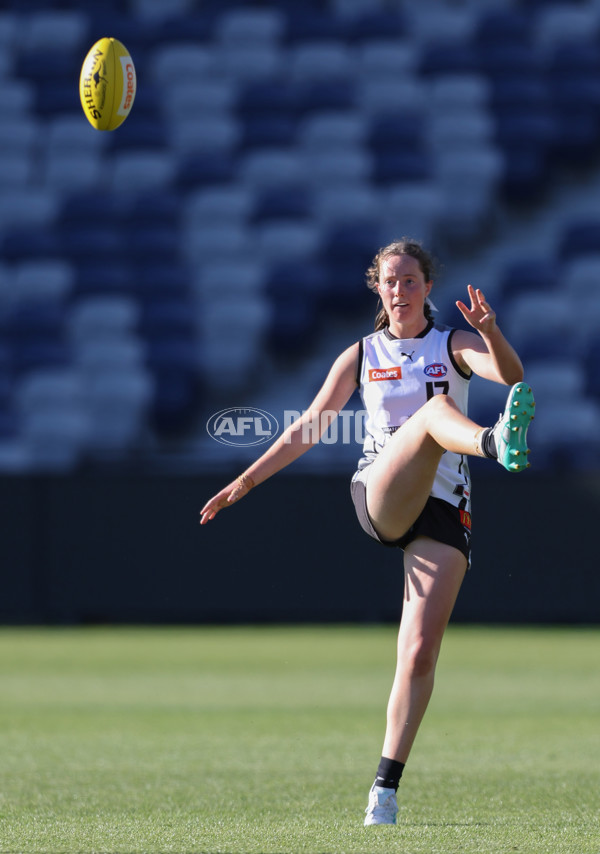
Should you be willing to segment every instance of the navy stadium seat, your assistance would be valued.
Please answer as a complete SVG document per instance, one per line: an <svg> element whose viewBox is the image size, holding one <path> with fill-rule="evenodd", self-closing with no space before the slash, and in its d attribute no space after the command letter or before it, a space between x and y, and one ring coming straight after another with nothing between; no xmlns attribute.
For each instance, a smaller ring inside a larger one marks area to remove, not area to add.
<svg viewBox="0 0 600 854"><path fill-rule="evenodd" d="M154 378L155 388L152 412L152 423L159 433L172 434L189 427L197 411L199 400L198 346L196 340L188 334L184 335L172 329L158 335L154 335L146 338L146 346L147 362Z"/></svg>
<svg viewBox="0 0 600 854"><path fill-rule="evenodd" d="M38 83L42 82L49 83L66 83L79 80L83 56L79 56L76 51L54 50L50 62L47 51L36 50L29 53L17 53L14 70L15 76L21 79ZM78 100L77 84L75 90L75 95Z"/></svg>
<svg viewBox="0 0 600 854"><path fill-rule="evenodd" d="M64 196L57 222L62 226L86 223L91 225L95 223L107 223L115 224L120 223L131 215L131 200L125 196L108 193L99 193L96 189Z"/></svg>
<svg viewBox="0 0 600 854"><path fill-rule="evenodd" d="M64 321L65 313L62 305L54 303L35 303L37 304L22 307L13 312L9 319L7 334L11 347L15 372L20 373L40 367L65 365L70 362L71 354L65 335Z"/></svg>
<svg viewBox="0 0 600 854"><path fill-rule="evenodd" d="M159 371L154 372L155 389L151 415L152 423L159 434L167 436L183 432L193 426L202 399L201 392L201 383L197 377L179 370L169 371Z"/></svg>
<svg viewBox="0 0 600 854"><path fill-rule="evenodd" d="M287 41L292 42L340 39L342 35L342 26L339 18L324 9L302 3L294 2L288 16Z"/></svg>
<svg viewBox="0 0 600 854"><path fill-rule="evenodd" d="M194 314L190 301L185 298L175 296L169 297L156 298L148 300L142 305L140 332L149 338L171 335L177 337L193 339L195 334L195 323Z"/></svg>
<svg viewBox="0 0 600 854"><path fill-rule="evenodd" d="M541 64L538 57L529 45L511 44L507 45L499 44L481 47L478 59L478 69L488 75L491 80L500 79L504 76L508 75L512 76L516 74L527 75L535 74L540 70Z"/></svg>
<svg viewBox="0 0 600 854"><path fill-rule="evenodd" d="M473 74L481 71L480 58L475 48L470 45L447 43L441 43L429 44L423 49L419 63L419 69L421 74L427 77L434 77L440 75Z"/></svg>
<svg viewBox="0 0 600 854"><path fill-rule="evenodd" d="M9 229L0 237L2 249L2 257L6 261L32 260L38 258L58 258L62 256L62 244L59 236L56 231L51 228L45 229L17 228Z"/></svg>
<svg viewBox="0 0 600 854"><path fill-rule="evenodd" d="M559 245L558 252L559 259L563 262L579 255L597 253L600 246L600 220L592 220L572 223L565 230Z"/></svg>
<svg viewBox="0 0 600 854"><path fill-rule="evenodd" d="M135 195L130 204L130 214L135 223L152 223L158 225L176 225L179 221L181 215L182 201L179 193L164 190L159 192L142 192Z"/></svg>
<svg viewBox="0 0 600 854"><path fill-rule="evenodd" d="M311 209L311 195L306 188L295 186L281 187L270 188L258 193L251 221L256 222L272 219L284 219L291 218L296 219L310 216Z"/></svg>
<svg viewBox="0 0 600 854"><path fill-rule="evenodd" d="M189 292L189 273L182 264L174 262L164 263L159 261L149 264L143 263L134 267L129 274L132 282L132 292L142 301L158 298L177 297L185 297Z"/></svg>
<svg viewBox="0 0 600 854"><path fill-rule="evenodd" d="M491 81L491 94L490 99L493 110L498 111L510 110L516 108L536 108L550 106L552 92L544 73L536 72L528 75L508 73Z"/></svg>
<svg viewBox="0 0 600 854"><path fill-rule="evenodd" d="M105 261L100 265L92 258L87 259L81 259L77 266L77 272L74 290L76 297L106 294L106 295L115 294L129 293L135 290L136 280L132 265L127 262L121 262L110 259Z"/></svg>
<svg viewBox="0 0 600 854"><path fill-rule="evenodd" d="M352 81L344 77L337 79L323 79L308 81L300 85L298 95L298 108L300 112L307 113L321 110L338 109L342 110L352 108L356 105L356 86Z"/></svg>
<svg viewBox="0 0 600 854"><path fill-rule="evenodd" d="M240 87L235 107L236 112L241 116L248 116L253 118L263 115L270 117L274 115L286 117L293 117L297 115L303 102L303 90L299 85L286 80L270 81L256 82Z"/></svg>
<svg viewBox="0 0 600 854"><path fill-rule="evenodd" d="M289 292L271 300L272 311L269 327L267 331L267 346L277 354L292 356L306 353L306 348L313 342L318 326L318 316L312 304L300 293Z"/></svg>
<svg viewBox="0 0 600 854"><path fill-rule="evenodd" d="M98 222L81 225L75 225L62 229L60 236L61 255L76 262L88 260L102 264L106 258L113 260L122 256L127 248L125 237L122 230L104 222Z"/></svg>
<svg viewBox="0 0 600 854"><path fill-rule="evenodd" d="M586 74L597 79L600 74L600 52L595 41L591 40L587 43L583 42L578 43L575 49L572 43L557 46L554 51L547 65L549 77L552 82L564 79L572 74Z"/></svg>
<svg viewBox="0 0 600 854"><path fill-rule="evenodd" d="M243 119L241 144L243 149L247 150L254 147L264 147L268 145L282 146L290 145L294 142L297 131L297 120L295 116L285 115L274 112L255 115L249 113L245 115Z"/></svg>
<svg viewBox="0 0 600 854"><path fill-rule="evenodd" d="M425 149L425 116L420 112L407 111L401 114L377 116L371 121L367 141L371 149L377 152L393 152L400 153L406 152L417 153Z"/></svg>
<svg viewBox="0 0 600 854"><path fill-rule="evenodd" d="M499 287L502 298L508 298L524 292L538 290L542 292L552 291L557 283L558 269L555 259L541 260L524 257L513 261L504 268L499 278Z"/></svg>
<svg viewBox="0 0 600 854"><path fill-rule="evenodd" d="M591 396L600 401L600 343L596 342L589 349L585 356L584 366L585 382L585 390Z"/></svg>
<svg viewBox="0 0 600 854"><path fill-rule="evenodd" d="M138 108L142 105L135 103L135 108L126 122L119 126L119 132L111 134L109 141L112 150L137 149L149 149L164 148L167 144L167 134L166 129L159 115L148 115Z"/></svg>
<svg viewBox="0 0 600 854"><path fill-rule="evenodd" d="M373 180L375 184L381 185L408 182L418 182L428 180L432 175L432 162L429 154L424 151L404 151L397 152L386 150L385 151L375 152L373 162Z"/></svg>
<svg viewBox="0 0 600 854"><path fill-rule="evenodd" d="M171 43L185 43L189 42L195 45L211 40L216 14L205 11L205 4L203 4L203 10L201 14L190 11L184 16L180 15L166 18L161 21L161 41L166 44Z"/></svg>
<svg viewBox="0 0 600 854"><path fill-rule="evenodd" d="M178 229L170 224L137 222L128 228L125 238L128 256L135 262L151 263L153 260L162 262L177 258L180 245L180 237Z"/></svg>
<svg viewBox="0 0 600 854"><path fill-rule="evenodd" d="M192 155L185 158L178 164L176 184L182 189L188 190L193 187L231 182L235 175L235 159L231 154L214 152L209 154L199 155Z"/></svg>
<svg viewBox="0 0 600 854"><path fill-rule="evenodd" d="M518 45L526 48L531 44L535 23L534 17L521 9L496 9L482 12L474 31L472 39L475 44L486 49L495 45Z"/></svg>
<svg viewBox="0 0 600 854"><path fill-rule="evenodd" d="M298 265L282 264L273 266L269 271L265 285L265 293L275 302L284 302L291 293L306 300L308 306L316 306L316 302L327 289L327 270L323 264L315 261L309 261Z"/></svg>
<svg viewBox="0 0 600 854"><path fill-rule="evenodd" d="M408 34L408 25L405 15L398 9L391 11L378 9L361 13L350 18L345 26L345 36L351 42L361 42L379 38L389 40L400 40Z"/></svg>

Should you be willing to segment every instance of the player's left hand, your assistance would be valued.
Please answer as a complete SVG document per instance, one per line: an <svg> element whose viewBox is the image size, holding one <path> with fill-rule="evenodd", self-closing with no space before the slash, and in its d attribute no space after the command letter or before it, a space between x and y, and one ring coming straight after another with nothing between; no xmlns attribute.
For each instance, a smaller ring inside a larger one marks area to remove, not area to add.
<svg viewBox="0 0 600 854"><path fill-rule="evenodd" d="M456 306L461 312L466 321L481 334L486 335L492 333L496 327L496 314L487 302L481 289L475 289L472 285L468 285L468 292L471 303L470 309L460 300L456 302Z"/></svg>

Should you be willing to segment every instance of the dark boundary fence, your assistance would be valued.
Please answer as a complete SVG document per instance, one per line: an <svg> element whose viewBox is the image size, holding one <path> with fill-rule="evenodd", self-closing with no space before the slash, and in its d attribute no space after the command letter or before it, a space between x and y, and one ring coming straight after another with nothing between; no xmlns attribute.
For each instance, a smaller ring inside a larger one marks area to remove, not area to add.
<svg viewBox="0 0 600 854"><path fill-rule="evenodd" d="M2 594L0 598L0 620L7 624L333 622L395 622L400 615L402 586L401 551L385 548L370 540L357 525L349 494L349 477L284 474L256 489L244 502L220 514L210 525L200 528L197 514L205 499L227 482L227 476L195 477L128 475L84 475L72 477L0 478ZM595 545L600 529L600 475L538 475L528 472L514 476L500 471L474 480L473 566L463 586L454 614L454 621L509 623L600 623L600 563Z"/></svg>

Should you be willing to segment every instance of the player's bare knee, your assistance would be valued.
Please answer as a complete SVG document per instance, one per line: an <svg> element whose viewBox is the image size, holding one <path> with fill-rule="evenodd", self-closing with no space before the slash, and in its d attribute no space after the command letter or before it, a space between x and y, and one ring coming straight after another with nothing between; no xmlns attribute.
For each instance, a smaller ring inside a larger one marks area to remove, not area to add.
<svg viewBox="0 0 600 854"><path fill-rule="evenodd" d="M427 419L438 419L451 409L457 410L456 402L449 395L441 394L436 394L427 401L422 408L423 412Z"/></svg>
<svg viewBox="0 0 600 854"><path fill-rule="evenodd" d="M423 637L410 646L405 658L405 664L413 678L422 678L431 675L434 671L436 666L439 650L439 644L436 642L430 642L427 638Z"/></svg>

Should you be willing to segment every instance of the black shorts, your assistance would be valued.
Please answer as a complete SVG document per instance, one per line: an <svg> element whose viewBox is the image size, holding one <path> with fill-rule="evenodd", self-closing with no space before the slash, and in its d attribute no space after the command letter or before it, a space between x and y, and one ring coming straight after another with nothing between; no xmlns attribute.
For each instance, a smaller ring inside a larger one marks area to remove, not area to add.
<svg viewBox="0 0 600 854"><path fill-rule="evenodd" d="M402 537L392 541L383 539L375 529L367 512L366 497L366 481L367 469L355 473L351 485L351 494L359 522L364 531L383 545L388 547L405 548L419 536L425 536L458 549L466 557L469 568L471 560L471 514L439 498L429 497L423 510L415 522Z"/></svg>

